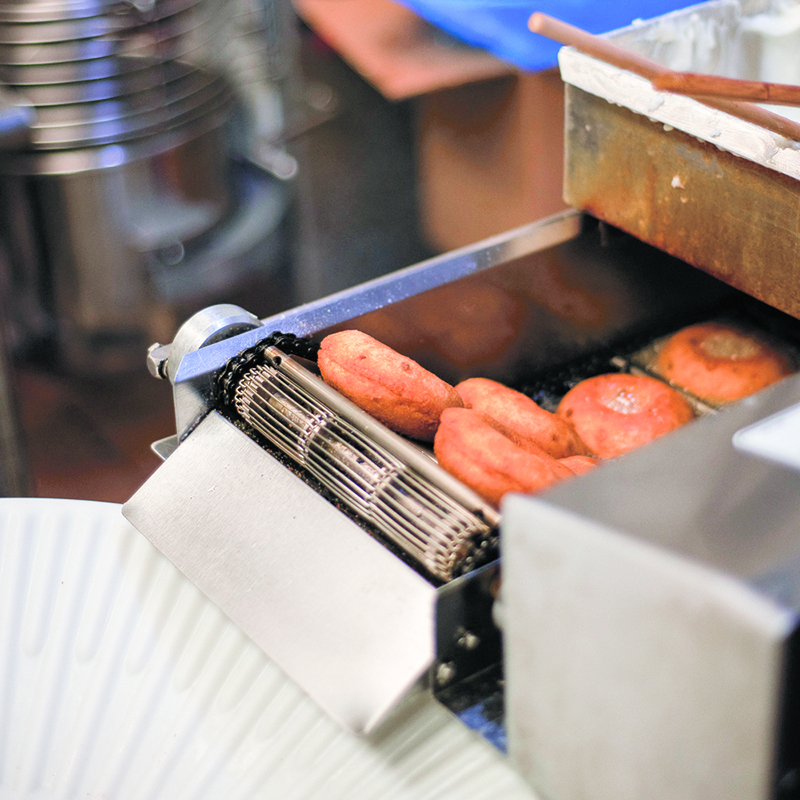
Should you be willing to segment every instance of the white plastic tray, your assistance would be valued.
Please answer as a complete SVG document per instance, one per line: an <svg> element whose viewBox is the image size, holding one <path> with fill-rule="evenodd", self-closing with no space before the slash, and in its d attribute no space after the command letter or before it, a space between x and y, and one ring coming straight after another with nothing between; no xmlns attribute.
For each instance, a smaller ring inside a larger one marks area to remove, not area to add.
<svg viewBox="0 0 800 800"><path fill-rule="evenodd" d="M119 505L70 500L0 499L0 798L89 798L138 799L243 798L398 799L530 798L534 796L500 754L425 695L371 738L353 737L331 722L278 668L123 518Z"/></svg>

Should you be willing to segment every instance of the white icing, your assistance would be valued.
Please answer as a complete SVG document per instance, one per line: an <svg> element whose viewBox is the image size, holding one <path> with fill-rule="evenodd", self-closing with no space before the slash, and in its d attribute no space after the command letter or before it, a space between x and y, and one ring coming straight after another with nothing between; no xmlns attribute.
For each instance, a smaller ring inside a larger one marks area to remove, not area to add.
<svg viewBox="0 0 800 800"><path fill-rule="evenodd" d="M788 35L796 34L800 29L800 6L790 2L778 2L773 5L773 9L769 12L743 18L741 24L743 30L755 32L766 37L779 38Z"/></svg>
<svg viewBox="0 0 800 800"><path fill-rule="evenodd" d="M800 0L714 0L689 9L683 9L608 35L615 43L673 69L749 79L800 84ZM678 129L727 151L796 178L800 180L800 144L686 97L654 91L649 81L564 47L559 55L562 77L568 83L661 123L666 131ZM800 122L800 108L765 105L770 111Z"/></svg>

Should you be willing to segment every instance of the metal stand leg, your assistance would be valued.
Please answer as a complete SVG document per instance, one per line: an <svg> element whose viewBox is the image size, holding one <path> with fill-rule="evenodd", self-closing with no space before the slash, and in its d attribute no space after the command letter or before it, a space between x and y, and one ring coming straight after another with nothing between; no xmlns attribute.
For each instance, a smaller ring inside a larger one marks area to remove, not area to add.
<svg viewBox="0 0 800 800"><path fill-rule="evenodd" d="M21 425L19 419L13 376L2 320L0 318L0 496L26 496L29 492L29 476Z"/></svg>

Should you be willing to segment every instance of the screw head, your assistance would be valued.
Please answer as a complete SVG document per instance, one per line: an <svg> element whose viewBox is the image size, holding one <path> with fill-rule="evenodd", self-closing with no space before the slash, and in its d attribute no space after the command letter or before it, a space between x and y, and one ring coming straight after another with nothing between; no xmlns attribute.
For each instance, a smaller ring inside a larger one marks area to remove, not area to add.
<svg viewBox="0 0 800 800"><path fill-rule="evenodd" d="M436 681L439 686L444 686L452 681L455 677L457 671L455 665L451 662L442 662L437 665L435 672L435 677Z"/></svg>
<svg viewBox="0 0 800 800"><path fill-rule="evenodd" d="M480 637L474 633L466 630L457 641L457 644L465 650L471 651L477 648L480 644Z"/></svg>
<svg viewBox="0 0 800 800"><path fill-rule="evenodd" d="M169 358L171 346L158 343L154 343L148 348L146 361L148 370L152 376L164 380L167 376L167 363Z"/></svg>

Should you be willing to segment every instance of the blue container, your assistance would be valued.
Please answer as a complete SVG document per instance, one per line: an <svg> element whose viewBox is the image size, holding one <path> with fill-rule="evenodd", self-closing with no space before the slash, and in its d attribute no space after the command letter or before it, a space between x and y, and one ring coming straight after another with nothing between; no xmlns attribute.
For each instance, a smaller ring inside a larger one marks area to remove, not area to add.
<svg viewBox="0 0 800 800"><path fill-rule="evenodd" d="M658 16L694 4L679 0L613 0L594 0L590 3L585 0L504 0L497 2L490 0L399 0L405 5L427 20L465 42L485 49L523 70L538 71L555 66L560 44L528 31L527 22L532 12L539 11L595 34L603 33L629 25L636 20Z"/></svg>

